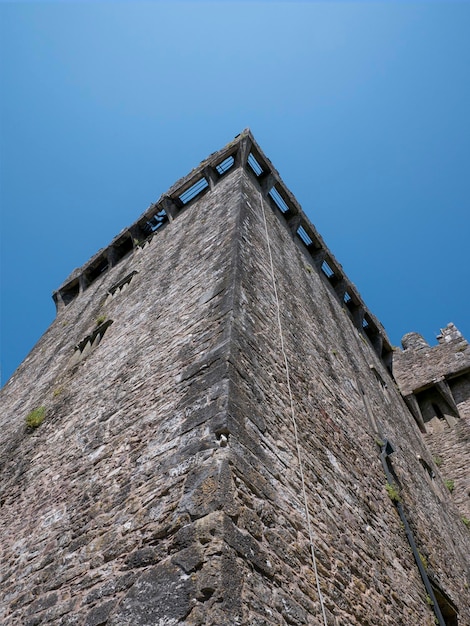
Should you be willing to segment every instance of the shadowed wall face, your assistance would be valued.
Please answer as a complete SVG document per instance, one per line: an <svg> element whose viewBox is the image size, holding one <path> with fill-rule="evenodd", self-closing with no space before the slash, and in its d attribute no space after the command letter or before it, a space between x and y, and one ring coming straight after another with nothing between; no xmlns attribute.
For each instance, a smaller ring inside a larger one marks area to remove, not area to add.
<svg viewBox="0 0 470 626"><path fill-rule="evenodd" d="M464 605L468 540L442 483L431 479L418 458L434 464L414 421L397 392L377 350L307 249L267 198L268 186L261 184L252 168L236 166L144 245L134 248L60 307L59 316L3 391L1 524L3 573L0 614L5 624L62 624L122 626L231 625L269 626L322 623L319 586L328 624L353 625L397 625L433 625L433 615L396 510L385 489L385 478L379 458L381 436L394 441L393 469L400 495L431 577L459 608L461 624L470 624L468 608ZM45 420L36 430L25 429L24 416L40 405L46 408ZM309 537L304 494L313 530ZM318 571L314 575L311 538Z"/></svg>

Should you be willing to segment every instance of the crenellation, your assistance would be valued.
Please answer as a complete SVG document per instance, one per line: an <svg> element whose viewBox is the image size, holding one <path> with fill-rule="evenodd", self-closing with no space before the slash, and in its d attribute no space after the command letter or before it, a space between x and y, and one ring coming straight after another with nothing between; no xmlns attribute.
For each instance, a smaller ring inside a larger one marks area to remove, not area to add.
<svg viewBox="0 0 470 626"><path fill-rule="evenodd" d="M465 342L465 340L460 332L453 323L449 323L444 329L441 329L441 333L437 337L439 343L445 344L451 342Z"/></svg>

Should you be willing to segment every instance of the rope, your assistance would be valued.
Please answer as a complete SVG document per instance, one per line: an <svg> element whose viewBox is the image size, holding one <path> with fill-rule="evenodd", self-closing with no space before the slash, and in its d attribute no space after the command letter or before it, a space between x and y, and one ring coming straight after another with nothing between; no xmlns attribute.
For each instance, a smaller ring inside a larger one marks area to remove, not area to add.
<svg viewBox="0 0 470 626"><path fill-rule="evenodd" d="M289 366L285 349L280 312L280 306L277 289L273 261L266 217L262 196L260 192L260 201L262 209L268 251L271 270L271 275L276 305L277 319L279 329L281 349L285 366L287 386L290 402L290 410L295 439L303 496L310 546L312 564L316 582L316 586L322 613L324 626L328 626L325 611L322 593L321 592L315 552L312 528L308 506L307 495L299 439L292 392L290 382Z"/></svg>

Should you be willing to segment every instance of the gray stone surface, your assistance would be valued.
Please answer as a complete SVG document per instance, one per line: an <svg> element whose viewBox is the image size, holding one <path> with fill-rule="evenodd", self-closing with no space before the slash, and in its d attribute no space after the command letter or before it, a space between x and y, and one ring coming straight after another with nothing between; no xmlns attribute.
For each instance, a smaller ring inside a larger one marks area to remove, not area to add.
<svg viewBox="0 0 470 626"><path fill-rule="evenodd" d="M432 470L438 480L444 481L451 490L453 500L459 508L464 519L470 520L470 345L453 324L449 322L438 337L438 345L430 347L418 333L408 333L402 340L404 351L395 351L393 363L394 376L402 393L413 412L424 438L438 466L438 470Z"/></svg>
<svg viewBox="0 0 470 626"><path fill-rule="evenodd" d="M386 478L378 455L384 438L392 440L395 450L391 458L400 496L430 576L459 610L459 626L468 625L469 533L443 480L432 482L421 461L436 469L431 452L386 368L388 339L345 277L340 277L358 307L346 306L341 289L325 276L309 251L265 194L270 189L244 165L251 148L267 170L270 166L247 133L208 161L214 165L231 150L237 163L206 192L176 212L167 224L76 293L68 304L59 301L58 317L2 391L0 519L1 546L0 615L3 624L106 625L278 626L322 623L310 543L288 387L290 382L320 585L328 625L432 626L434 617L396 509L385 490ZM109 319L105 333L83 358L73 360L76 346ZM263 213L267 220L289 377L287 381ZM46 408L45 420L36 430L25 427L25 416L40 405ZM199 175L199 168L166 195L173 199ZM71 277L90 276L88 264ZM115 288L136 271L125 290ZM367 315L370 328L363 328L361 315Z"/></svg>

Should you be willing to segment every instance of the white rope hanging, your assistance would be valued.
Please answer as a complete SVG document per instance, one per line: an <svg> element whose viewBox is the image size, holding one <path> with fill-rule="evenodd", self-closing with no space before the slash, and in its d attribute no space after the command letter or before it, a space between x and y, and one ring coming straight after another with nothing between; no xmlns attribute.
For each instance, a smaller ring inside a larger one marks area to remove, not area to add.
<svg viewBox="0 0 470 626"><path fill-rule="evenodd" d="M307 497L299 439L292 392L290 382L289 366L285 349L280 312L280 306L277 289L272 255L267 222L262 195L259 193L265 230L268 251L270 263L272 282L276 305L277 319L279 331L281 348L285 367L287 386L290 403L290 409L293 428L302 488L305 512L306 516L313 570L316 582L316 586L321 608L324 626L328 626L322 594L320 585L315 552L313 536L309 511Z"/></svg>

